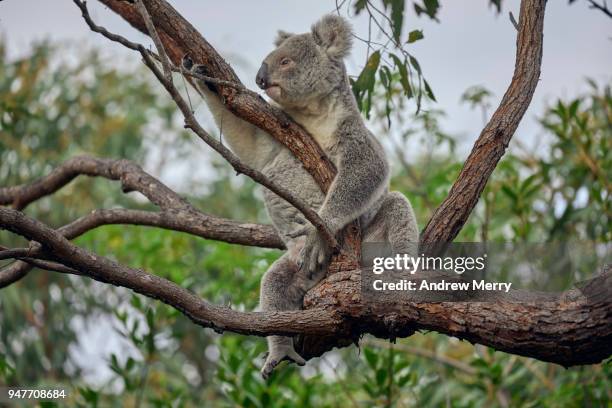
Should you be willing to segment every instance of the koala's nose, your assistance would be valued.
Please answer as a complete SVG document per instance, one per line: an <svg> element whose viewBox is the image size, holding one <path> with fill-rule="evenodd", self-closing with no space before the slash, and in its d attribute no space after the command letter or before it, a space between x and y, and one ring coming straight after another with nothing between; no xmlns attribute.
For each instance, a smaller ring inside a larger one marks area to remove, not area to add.
<svg viewBox="0 0 612 408"><path fill-rule="evenodd" d="M256 75L256 84L262 89L266 89L268 85L268 64L266 63L262 63L262 64Z"/></svg>

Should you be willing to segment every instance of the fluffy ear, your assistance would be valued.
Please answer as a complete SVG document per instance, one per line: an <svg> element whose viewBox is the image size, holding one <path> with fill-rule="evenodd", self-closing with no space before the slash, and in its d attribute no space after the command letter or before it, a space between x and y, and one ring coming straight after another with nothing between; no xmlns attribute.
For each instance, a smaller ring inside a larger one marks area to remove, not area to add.
<svg viewBox="0 0 612 408"><path fill-rule="evenodd" d="M331 58L344 58L349 54L352 44L352 30L350 25L347 20L337 15L331 14L325 16L312 26L312 34L316 44L322 47Z"/></svg>
<svg viewBox="0 0 612 408"><path fill-rule="evenodd" d="M281 45L285 40L294 35L294 34L288 32L282 31L284 30L280 30L277 32L277 36L274 42L274 45L277 47Z"/></svg>

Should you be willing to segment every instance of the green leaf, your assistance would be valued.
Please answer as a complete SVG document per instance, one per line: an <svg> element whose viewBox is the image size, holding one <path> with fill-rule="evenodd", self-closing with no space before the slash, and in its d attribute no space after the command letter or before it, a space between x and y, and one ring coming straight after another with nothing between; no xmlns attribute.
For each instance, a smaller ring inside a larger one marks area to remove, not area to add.
<svg viewBox="0 0 612 408"><path fill-rule="evenodd" d="M368 364L371 368L375 368L377 364L378 357L376 353L372 350L368 348L364 348L363 350L364 352L364 356Z"/></svg>
<svg viewBox="0 0 612 408"><path fill-rule="evenodd" d="M508 197L512 199L513 202L516 202L518 199L518 197L516 193L510 189L511 188L506 185L502 185L501 189Z"/></svg>
<svg viewBox="0 0 612 408"><path fill-rule="evenodd" d="M408 44L413 43L424 38L423 31L421 30L414 30L409 33L407 42Z"/></svg>
<svg viewBox="0 0 612 408"><path fill-rule="evenodd" d="M420 5L414 2L414 9L417 15L425 14L432 19L437 21L436 15L440 6L438 0L424 0L424 4Z"/></svg>
<svg viewBox="0 0 612 408"><path fill-rule="evenodd" d="M490 5L492 5L496 8L496 12L499 13L501 12L501 1L503 0L491 0L489 1Z"/></svg>
<svg viewBox="0 0 612 408"><path fill-rule="evenodd" d="M357 0L354 4L354 9L355 15L357 15L362 11L365 9L367 2L366 0Z"/></svg>
<svg viewBox="0 0 612 408"><path fill-rule="evenodd" d="M376 381L379 386L382 386L384 383L387 377L387 370L383 368L380 368L376 370Z"/></svg>
<svg viewBox="0 0 612 408"><path fill-rule="evenodd" d="M569 108L569 116L571 117L575 117L580 103L580 100L578 99L571 103L571 104Z"/></svg>
<svg viewBox="0 0 612 408"><path fill-rule="evenodd" d="M431 100L436 101L436 99L430 86L426 80L424 79L423 78L425 90L427 95Z"/></svg>
<svg viewBox="0 0 612 408"><path fill-rule="evenodd" d="M360 74L358 78L353 84L353 92L357 100L360 109L369 117L369 113L371 108L371 100L374 89L376 75L380 62L380 51L376 51L370 56L366 65Z"/></svg>
<svg viewBox="0 0 612 408"><path fill-rule="evenodd" d="M409 57L411 65L412 65L419 74L420 75L422 74L420 65L416 59L411 54Z"/></svg>
<svg viewBox="0 0 612 408"><path fill-rule="evenodd" d="M430 18L435 18L438 10L440 6L438 0L424 0L425 7L427 13Z"/></svg>
<svg viewBox="0 0 612 408"><path fill-rule="evenodd" d="M394 62L400 74L400 82L404 91L404 94L409 98L413 97L413 92L409 80L408 75L408 71L406 65L406 61L402 61L399 57L394 54L390 54L390 55Z"/></svg>
<svg viewBox="0 0 612 408"><path fill-rule="evenodd" d="M403 22L405 2L404 0L392 0L391 5L391 12L392 30L393 36L397 44L401 43L400 42L401 32Z"/></svg>

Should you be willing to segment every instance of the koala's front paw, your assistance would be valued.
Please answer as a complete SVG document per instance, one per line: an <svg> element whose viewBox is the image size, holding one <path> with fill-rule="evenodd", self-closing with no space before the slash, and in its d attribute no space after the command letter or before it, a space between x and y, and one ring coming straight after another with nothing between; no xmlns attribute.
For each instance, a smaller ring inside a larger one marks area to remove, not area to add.
<svg viewBox="0 0 612 408"><path fill-rule="evenodd" d="M293 362L300 366L304 366L306 362L291 346L286 348L282 348L269 352L267 356L263 366L261 370L261 374L265 381L268 379L277 365L284 360L292 361Z"/></svg>
<svg viewBox="0 0 612 408"><path fill-rule="evenodd" d="M298 267L307 273L308 279L313 279L316 273L322 270L326 262L329 255L329 251L326 242L321 237L315 226L309 225L292 234L289 235L295 237L305 235L306 239L297 261Z"/></svg>

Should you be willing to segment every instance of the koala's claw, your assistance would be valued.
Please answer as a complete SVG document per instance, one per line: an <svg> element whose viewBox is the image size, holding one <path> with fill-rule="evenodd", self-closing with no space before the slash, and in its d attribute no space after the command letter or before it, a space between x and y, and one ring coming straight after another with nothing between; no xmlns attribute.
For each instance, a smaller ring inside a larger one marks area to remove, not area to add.
<svg viewBox="0 0 612 408"><path fill-rule="evenodd" d="M265 381L268 379L274 370L277 365L281 362L285 360L293 362L299 366L304 366L306 362L295 350L291 349L285 349L276 351L267 353L266 359L263 366L261 370L261 374Z"/></svg>
<svg viewBox="0 0 612 408"><path fill-rule="evenodd" d="M308 279L312 280L316 274L322 270L328 256L327 244L323 241L318 232L314 227L308 225L306 235L306 240L298 258L297 264L300 269L306 271Z"/></svg>
<svg viewBox="0 0 612 408"><path fill-rule="evenodd" d="M182 60L182 64L183 68L189 71L191 70L194 64L193 60L187 54L183 56Z"/></svg>

